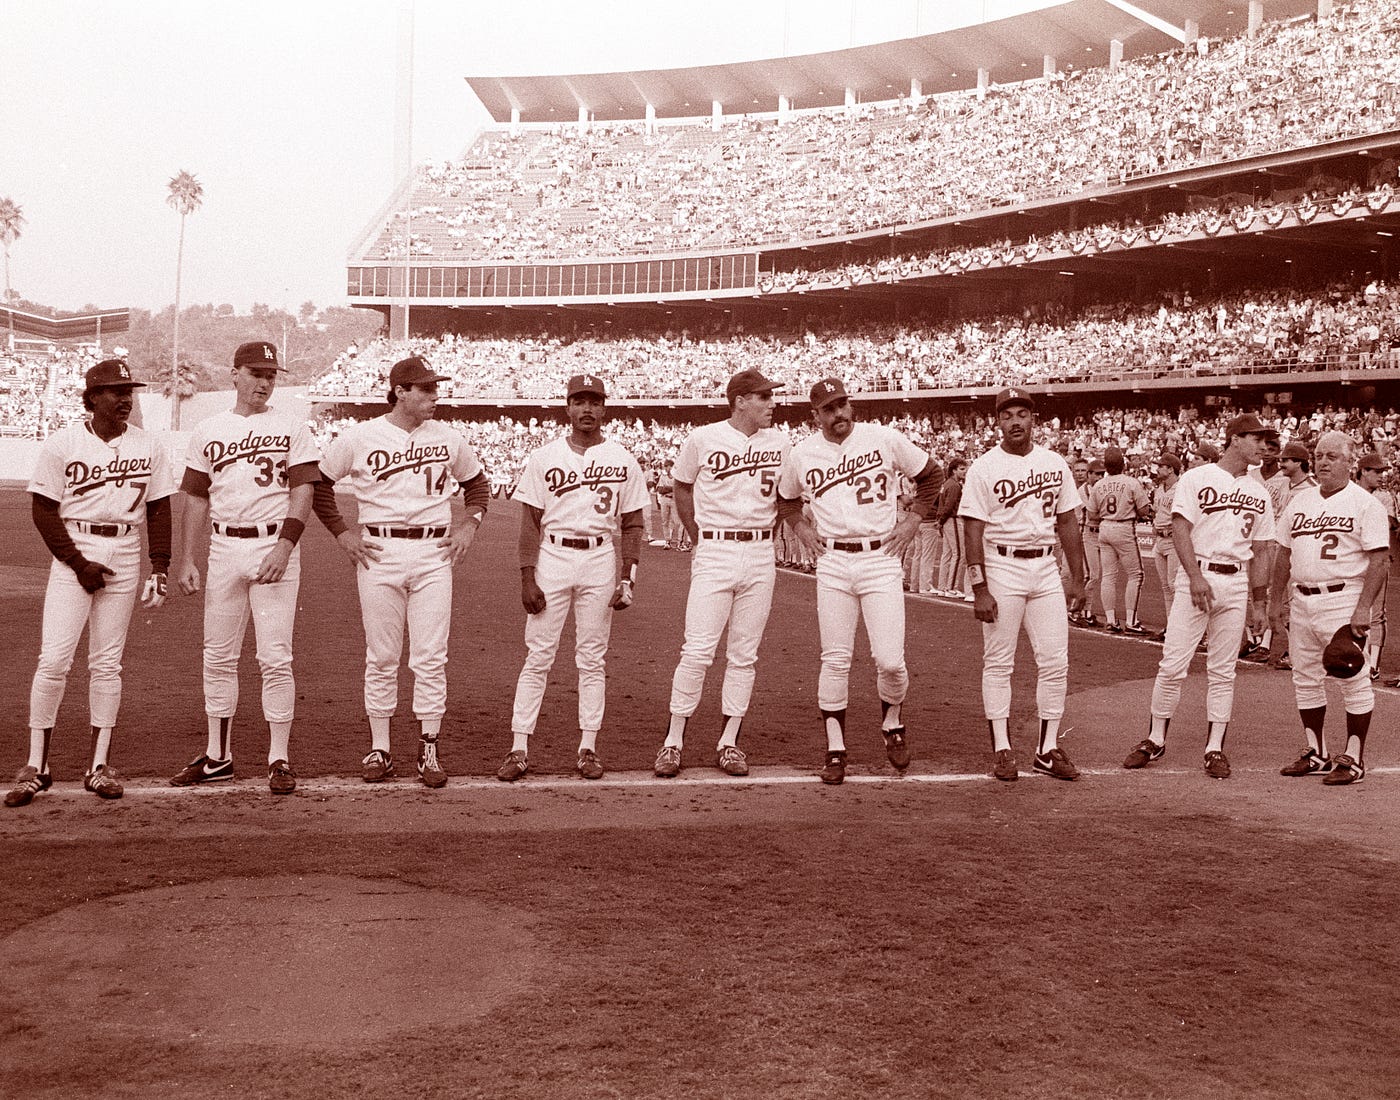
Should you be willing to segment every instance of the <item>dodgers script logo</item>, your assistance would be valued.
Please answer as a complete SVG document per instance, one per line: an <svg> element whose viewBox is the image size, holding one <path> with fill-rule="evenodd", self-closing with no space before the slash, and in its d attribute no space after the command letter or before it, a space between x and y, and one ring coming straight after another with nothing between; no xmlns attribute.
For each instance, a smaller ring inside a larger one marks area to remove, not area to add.
<svg viewBox="0 0 1400 1100"><path fill-rule="evenodd" d="M782 450L756 450L749 447L741 455L723 451L715 451L707 456L706 463L716 481L746 473L752 477L757 475L760 470L780 467L782 462Z"/></svg>
<svg viewBox="0 0 1400 1100"><path fill-rule="evenodd" d="M444 443L422 445L412 443L402 452L392 452L381 449L370 452L366 459L366 465L377 481L383 481L395 474L405 471L418 472L426 465L436 462L449 463L451 458L449 446Z"/></svg>
<svg viewBox="0 0 1400 1100"><path fill-rule="evenodd" d="M108 484L123 485L130 480L150 475L153 470L153 461L150 457L127 459L116 457L106 466L98 464L90 465L78 460L70 461L65 468L65 479L74 496L80 496Z"/></svg>
<svg viewBox="0 0 1400 1100"><path fill-rule="evenodd" d="M626 483L628 472L626 466L612 466L590 461L581 473L570 469L551 467L545 471L544 477L548 491L559 497L580 488L596 489L604 485L621 485Z"/></svg>
<svg viewBox="0 0 1400 1100"><path fill-rule="evenodd" d="M1351 533L1355 527L1355 518L1350 516L1329 516L1325 514L1311 517L1300 513L1293 513L1290 535L1294 537L1306 536L1319 537L1329 533Z"/></svg>
<svg viewBox="0 0 1400 1100"><path fill-rule="evenodd" d="M1227 511L1238 513L1246 512L1262 515L1266 506L1266 500L1240 488L1234 489L1227 493L1221 493L1212 486L1204 486L1198 493L1198 502L1203 514L1209 514Z"/></svg>
<svg viewBox="0 0 1400 1100"><path fill-rule="evenodd" d="M813 497L819 497L839 485L852 483L857 476L869 470L881 468L884 464L882 452L878 448L865 454L844 456L837 465L825 469L815 468L806 471L806 481Z"/></svg>
<svg viewBox="0 0 1400 1100"><path fill-rule="evenodd" d="M240 460L252 462L259 456L275 454L284 456L290 447L290 435L258 435L251 432L240 440L229 442L221 440L212 440L204 447L204 454L210 463L212 472L218 472Z"/></svg>
<svg viewBox="0 0 1400 1100"><path fill-rule="evenodd" d="M994 495L1003 506L1010 508L1026 498L1039 495L1043 491L1049 489L1058 492L1063 482L1063 473L1057 469L1052 471L1032 471L1024 478L1020 480L1005 478L997 480L993 486Z"/></svg>

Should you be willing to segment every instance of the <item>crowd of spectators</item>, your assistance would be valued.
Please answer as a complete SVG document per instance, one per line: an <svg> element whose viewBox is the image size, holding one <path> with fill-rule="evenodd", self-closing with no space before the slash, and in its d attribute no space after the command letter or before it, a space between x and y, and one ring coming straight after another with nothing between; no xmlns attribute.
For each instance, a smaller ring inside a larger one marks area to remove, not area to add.
<svg viewBox="0 0 1400 1100"><path fill-rule="evenodd" d="M40 439L84 416L81 396L86 370L98 361L100 353L89 347L73 348L51 346L43 352L0 350L0 435Z"/></svg>
<svg viewBox="0 0 1400 1100"><path fill-rule="evenodd" d="M605 377L615 397L711 399L739 366L757 368L799 394L821 377L841 375L850 391L911 393L1004 385L1303 369L1400 367L1400 290L1376 278L1353 284L1332 284L1308 290L1263 289L1199 299L1186 290L1171 293L1155 304L1132 302L1098 305L1069 316L1055 303L1017 315L994 315L926 326L887 322L847 324L800 332L665 333L604 338L446 336L394 342L383 339L348 349L312 387L312 394L326 398L382 395L391 364L409 353L422 355L452 380L442 386L443 397L480 400L557 398L560 379L584 372Z"/></svg>
<svg viewBox="0 0 1400 1100"><path fill-rule="evenodd" d="M457 161L420 168L408 209L393 216L366 255L391 259L409 255L499 261L658 253L821 238L975 212L1123 183L1129 179L1394 128L1400 121L1400 0L1361 0L1336 7L1329 18L1265 24L1257 35L1200 43L1172 53L1005 86L848 110L799 111L784 119L740 117L712 130L708 120L649 128L641 123L486 133Z"/></svg>

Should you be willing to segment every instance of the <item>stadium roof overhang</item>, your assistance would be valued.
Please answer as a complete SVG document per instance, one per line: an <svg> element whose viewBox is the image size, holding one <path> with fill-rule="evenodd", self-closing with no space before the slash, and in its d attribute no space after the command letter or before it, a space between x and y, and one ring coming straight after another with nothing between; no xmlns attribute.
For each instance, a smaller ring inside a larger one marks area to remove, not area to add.
<svg viewBox="0 0 1400 1100"><path fill-rule="evenodd" d="M469 77L467 83L493 117L504 124L516 109L522 122L565 122L575 120L582 108L596 121L644 118L648 104L659 118L705 116L717 101L725 114L773 112L781 95L796 109L841 106L849 88L858 102L885 101L907 95L916 80L924 96L976 87L979 70L987 70L991 84L1009 84L1042 75L1045 57L1054 58L1060 71L1101 66L1108 63L1112 41L1122 42L1123 58L1161 53L1181 46L1187 21L1196 23L1200 35L1211 39L1246 31L1249 0L1067 0L1032 12L924 36L819 53L687 68L565 75ZM1267 0L1264 16L1271 20L1295 18L1316 12L1316 0Z"/></svg>
<svg viewBox="0 0 1400 1100"><path fill-rule="evenodd" d="M130 325L130 309L124 308L58 317L46 316L0 305L0 329L8 330L11 325L18 336L57 342L70 341L93 341L128 332Z"/></svg>

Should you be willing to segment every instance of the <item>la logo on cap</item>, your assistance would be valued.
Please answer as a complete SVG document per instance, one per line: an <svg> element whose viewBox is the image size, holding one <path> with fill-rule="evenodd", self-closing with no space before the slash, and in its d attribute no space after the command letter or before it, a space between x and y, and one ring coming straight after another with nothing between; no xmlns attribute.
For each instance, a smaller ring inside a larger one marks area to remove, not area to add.
<svg viewBox="0 0 1400 1100"><path fill-rule="evenodd" d="M272 347L268 344L264 344L262 348L264 360L275 360L275 355Z"/></svg>
<svg viewBox="0 0 1400 1100"><path fill-rule="evenodd" d="M830 382L824 382L823 385L825 392L830 393L835 391L835 386Z"/></svg>
<svg viewBox="0 0 1400 1100"><path fill-rule="evenodd" d="M127 365L123 362L118 365L119 376L124 379L128 379L131 377Z"/></svg>
<svg viewBox="0 0 1400 1100"><path fill-rule="evenodd" d="M586 374L582 376L582 384L585 386L591 386L595 385L594 379Z"/></svg>
<svg viewBox="0 0 1400 1100"><path fill-rule="evenodd" d="M1007 399L1016 398L1020 396L1019 392L1013 388L1007 391Z"/></svg>

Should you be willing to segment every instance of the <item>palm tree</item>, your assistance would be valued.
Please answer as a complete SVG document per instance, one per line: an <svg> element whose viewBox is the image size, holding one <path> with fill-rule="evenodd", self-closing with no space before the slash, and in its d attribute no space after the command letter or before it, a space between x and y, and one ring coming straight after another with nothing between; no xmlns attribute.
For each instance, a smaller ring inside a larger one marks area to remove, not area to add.
<svg viewBox="0 0 1400 1100"><path fill-rule="evenodd" d="M13 308L11 298L10 245L21 236L21 228L25 221L21 207L10 198L0 198L0 241L3 245L5 268L5 304L9 313L10 342L13 346L14 325Z"/></svg>
<svg viewBox="0 0 1400 1100"><path fill-rule="evenodd" d="M172 430L179 430L181 397L178 381L180 376L179 365L179 322L185 222L187 216L197 210L202 201L203 189L197 178L187 171L181 170L168 184L167 204L179 212L181 219L177 261L171 377L176 382L172 399L171 424Z"/></svg>

